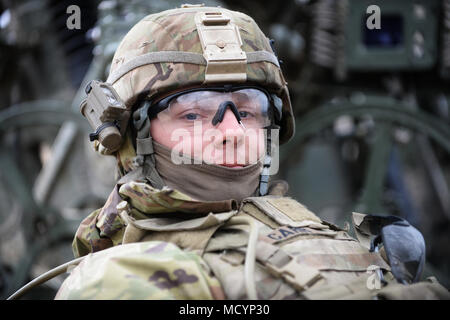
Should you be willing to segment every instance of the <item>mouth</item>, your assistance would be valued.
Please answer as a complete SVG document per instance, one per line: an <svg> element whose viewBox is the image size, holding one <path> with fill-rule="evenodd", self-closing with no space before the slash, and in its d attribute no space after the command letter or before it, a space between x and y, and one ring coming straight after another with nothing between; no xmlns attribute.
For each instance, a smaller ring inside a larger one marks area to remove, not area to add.
<svg viewBox="0 0 450 320"><path fill-rule="evenodd" d="M230 168L241 168L245 167L244 165L234 164L218 164L218 165Z"/></svg>

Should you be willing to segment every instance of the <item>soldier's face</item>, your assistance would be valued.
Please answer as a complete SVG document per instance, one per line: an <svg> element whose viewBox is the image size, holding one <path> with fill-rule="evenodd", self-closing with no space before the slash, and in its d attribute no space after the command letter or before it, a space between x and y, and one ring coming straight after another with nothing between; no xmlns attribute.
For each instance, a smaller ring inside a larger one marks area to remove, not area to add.
<svg viewBox="0 0 450 320"><path fill-rule="evenodd" d="M236 117L230 109L227 109L221 122L214 126L207 124L188 115L193 121L189 127L183 126L177 121L166 121L158 116L151 120L151 135L155 141L171 149L173 154L181 153L194 159L198 159L208 164L215 164L234 168L243 167L257 162L265 153L265 140L264 129L258 128L242 127L238 122Z"/></svg>

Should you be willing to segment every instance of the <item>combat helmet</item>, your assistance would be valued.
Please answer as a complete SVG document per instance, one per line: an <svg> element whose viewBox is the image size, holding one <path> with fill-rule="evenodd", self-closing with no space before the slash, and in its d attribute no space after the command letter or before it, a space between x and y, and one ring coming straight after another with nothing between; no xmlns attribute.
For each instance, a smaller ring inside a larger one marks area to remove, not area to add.
<svg viewBox="0 0 450 320"><path fill-rule="evenodd" d="M96 131L90 135L91 140L98 140L109 153L117 152L123 145L130 127L134 129L136 139L133 144L137 157L141 156L145 174L152 184L162 186L154 167L153 151L151 143L149 112L155 102L170 94L188 89L221 85L253 85L263 88L269 93L276 116L273 125L280 128L279 137L280 145L286 142L294 135L294 119L287 84L282 73L278 59L272 48L270 40L266 37L252 18L245 14L218 7L209 7L185 5L179 8L148 15L136 24L124 37L115 53L112 61L108 78L105 83L94 81L85 89L89 97L81 103L81 111ZM270 165L270 157L266 156L261 180L267 181L267 169Z"/></svg>

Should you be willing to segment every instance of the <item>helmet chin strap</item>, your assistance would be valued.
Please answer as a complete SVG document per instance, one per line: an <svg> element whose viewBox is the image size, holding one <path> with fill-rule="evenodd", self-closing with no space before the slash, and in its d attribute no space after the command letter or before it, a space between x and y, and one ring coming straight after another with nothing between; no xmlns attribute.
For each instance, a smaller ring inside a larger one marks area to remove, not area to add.
<svg viewBox="0 0 450 320"><path fill-rule="evenodd" d="M259 196L263 196L268 194L268 188L270 168L272 163L271 148L272 140L271 133L271 129L276 128L278 127L274 125L270 125L266 127L264 127L264 129L266 133L266 152L260 177L259 192Z"/></svg>
<svg viewBox="0 0 450 320"><path fill-rule="evenodd" d="M151 122L148 116L148 110L151 105L151 101L145 101L142 106L133 113L133 123L136 130L137 131L136 146L137 161L143 168L142 172L144 177L149 181L152 186L158 189L162 189L164 185L163 181L156 169L155 162L156 164L153 147L153 143L150 131Z"/></svg>

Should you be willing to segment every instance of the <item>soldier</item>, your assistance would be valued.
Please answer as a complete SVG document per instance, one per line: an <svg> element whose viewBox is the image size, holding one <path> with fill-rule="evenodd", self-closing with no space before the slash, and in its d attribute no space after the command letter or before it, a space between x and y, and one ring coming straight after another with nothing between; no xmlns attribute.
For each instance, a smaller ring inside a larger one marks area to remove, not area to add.
<svg viewBox="0 0 450 320"><path fill-rule="evenodd" d="M83 220L72 243L75 257L86 256L65 281L57 294L57 299L360 299L449 298L448 291L432 278L419 282L424 253L423 238L417 230L401 219L353 214L357 239L352 238L345 230L324 221L295 200L284 196L287 190L286 182L268 181L277 138L282 145L294 135L294 121L287 85L270 43L251 17L228 9L185 5L180 8L149 15L134 26L124 38L114 56L107 83L93 82L87 88L88 98L82 104L82 111L96 131L91 136L98 152L115 155L120 178L104 206Z"/></svg>

